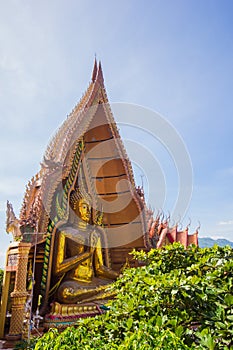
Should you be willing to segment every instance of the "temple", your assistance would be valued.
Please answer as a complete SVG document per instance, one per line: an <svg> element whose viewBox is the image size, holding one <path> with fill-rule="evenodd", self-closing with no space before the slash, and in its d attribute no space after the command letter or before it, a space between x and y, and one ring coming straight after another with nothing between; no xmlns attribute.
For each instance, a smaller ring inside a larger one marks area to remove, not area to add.
<svg viewBox="0 0 233 350"><path fill-rule="evenodd" d="M143 188L136 186L131 165L112 114L105 88L101 63L95 60L90 84L82 98L61 126L47 147L39 172L27 184L19 219L15 216L12 205L7 202L7 232L13 234L14 242L10 244L7 253L1 307L0 338L7 334L8 339L17 339L26 337L31 318L36 317L47 328L52 326L63 327L73 323L80 317L98 314L101 310L100 306L112 296L106 287L115 280L124 266L138 266L129 253L133 250L148 250L178 241L186 247L190 244L198 244L198 230L192 235L188 235L188 226L182 231L178 231L178 225L169 228L169 219L164 217L162 213L155 215L146 205Z"/></svg>

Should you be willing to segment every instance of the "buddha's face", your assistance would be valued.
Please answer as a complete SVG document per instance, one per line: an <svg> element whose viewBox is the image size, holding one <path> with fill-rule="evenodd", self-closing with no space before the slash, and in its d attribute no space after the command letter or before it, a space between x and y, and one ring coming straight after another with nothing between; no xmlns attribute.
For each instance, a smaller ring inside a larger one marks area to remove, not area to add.
<svg viewBox="0 0 233 350"><path fill-rule="evenodd" d="M79 217L84 221L88 223L90 220L91 214L91 210L90 206L85 199L81 199L79 202L78 208L79 210Z"/></svg>

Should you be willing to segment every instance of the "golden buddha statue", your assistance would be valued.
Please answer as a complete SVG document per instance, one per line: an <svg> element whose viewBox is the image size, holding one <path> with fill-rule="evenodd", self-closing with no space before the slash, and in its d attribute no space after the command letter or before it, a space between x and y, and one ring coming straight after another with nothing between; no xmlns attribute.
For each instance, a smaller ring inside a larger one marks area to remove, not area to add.
<svg viewBox="0 0 233 350"><path fill-rule="evenodd" d="M76 190L71 197L71 203L73 211L74 223L70 226L64 225L58 230L56 239L53 269L53 275L61 279L60 285L57 291L57 300L62 303L76 303L82 301L88 300L94 296L102 294L108 284L118 276L118 273L104 265L102 246L102 241L104 237L104 232L103 228L91 224L91 208L89 195Z"/></svg>

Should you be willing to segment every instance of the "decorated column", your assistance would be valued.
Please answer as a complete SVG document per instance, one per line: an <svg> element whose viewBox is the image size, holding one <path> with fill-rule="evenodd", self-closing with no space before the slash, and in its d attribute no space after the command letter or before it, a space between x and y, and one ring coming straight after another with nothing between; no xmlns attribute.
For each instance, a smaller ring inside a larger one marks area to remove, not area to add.
<svg viewBox="0 0 233 350"><path fill-rule="evenodd" d="M7 337L9 339L20 339L22 334L24 315L25 306L28 293L26 289L27 275L27 269L28 257L31 244L29 243L20 242L18 245L18 250L16 275L15 286L14 290L11 294L12 304L12 314L9 333Z"/></svg>

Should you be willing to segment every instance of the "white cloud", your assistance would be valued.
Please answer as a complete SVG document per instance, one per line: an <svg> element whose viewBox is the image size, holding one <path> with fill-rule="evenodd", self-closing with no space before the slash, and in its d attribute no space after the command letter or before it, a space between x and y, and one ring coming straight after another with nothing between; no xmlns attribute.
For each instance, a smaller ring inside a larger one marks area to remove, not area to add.
<svg viewBox="0 0 233 350"><path fill-rule="evenodd" d="M223 225L233 225L233 220L230 220L226 221L222 221L218 222L218 225L222 226Z"/></svg>

